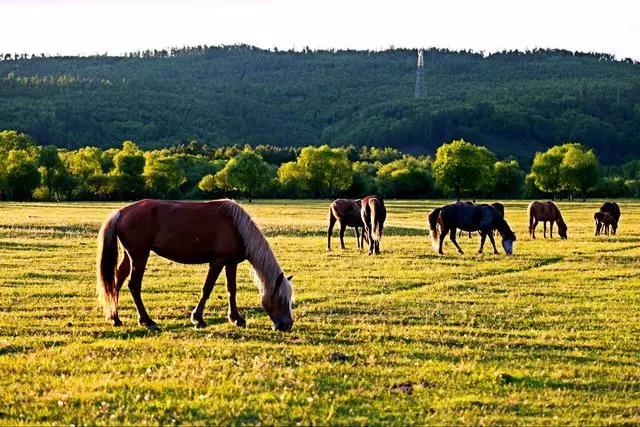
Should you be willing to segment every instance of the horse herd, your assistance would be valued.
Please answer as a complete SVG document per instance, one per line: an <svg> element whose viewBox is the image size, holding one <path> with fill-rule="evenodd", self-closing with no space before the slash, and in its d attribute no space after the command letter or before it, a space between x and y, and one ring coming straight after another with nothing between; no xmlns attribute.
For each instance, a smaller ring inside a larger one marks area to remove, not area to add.
<svg viewBox="0 0 640 427"><path fill-rule="evenodd" d="M246 259L252 265L254 280L260 292L262 304L273 323L274 330L290 331L294 322L292 311L293 292L292 277L285 275L264 235L246 211L233 200L224 199L205 202L183 202L156 200L140 200L111 213L102 224L98 236L97 259L97 295L106 317L114 326L122 325L118 312L119 292L126 279L137 310L139 324L150 329L158 329L145 308L141 296L142 281L148 258L152 251L162 257L184 264L209 264L209 270L203 286L201 298L191 313L191 320L197 328L207 327L203 315L205 305L221 272L225 270L228 299L228 320L241 328L247 324L238 310L236 302L236 279L237 265ZM469 202L458 202L434 209L427 217L433 248L442 255L444 239L448 235L460 254L464 253L456 241L456 231L477 232L482 236L478 253L482 253L486 238L490 239L494 253L498 253L494 239L496 230L501 236L503 249L511 255L516 237L506 221L503 204L476 204ZM330 204L327 250L331 251L331 234L336 222L340 222L340 245L344 249L344 233L347 227L354 227L358 248L364 248L365 240L369 247L369 254L379 254L386 215L385 203L381 197L373 195L357 200L339 199ZM543 235L546 239L547 222L551 239L555 223L561 238L567 239L567 227L557 206L552 202L531 202L528 207L530 236L535 240L535 229L539 222L543 222ZM615 202L606 202L594 216L596 233L616 234L621 211ZM119 243L124 251L123 259L118 263Z"/></svg>
<svg viewBox="0 0 640 427"><path fill-rule="evenodd" d="M507 254L512 254L516 236L504 218L504 205L498 202L490 204L476 204L469 201L459 202L436 208L429 213L427 218L433 247L439 254L443 254L443 243L448 233L459 254L464 254L456 240L456 230L460 229L459 238L465 230L471 238L472 232L477 232L482 236L478 253L481 255L487 236L493 246L494 254L498 254L494 238L496 230L502 237L502 246ZM340 230L339 234L341 249L345 249L344 240L344 233L347 227L354 227L358 248L363 248L365 239L370 246L369 254L380 254L379 246L386 215L386 211L383 200L378 196L368 196L362 199L338 199L332 202L329 209L329 227L327 233L327 250L331 252L331 236L336 222L340 222ZM566 239L568 228L557 205L551 201L541 202L535 201L528 204L529 232L531 239L536 239L535 231L539 223L543 222L543 237L547 238L547 223L549 223L549 237L553 239L553 228L555 223L560 239ZM621 214L617 202L605 202L594 215L596 237L602 233L615 235ZM362 228L362 237L358 230Z"/></svg>

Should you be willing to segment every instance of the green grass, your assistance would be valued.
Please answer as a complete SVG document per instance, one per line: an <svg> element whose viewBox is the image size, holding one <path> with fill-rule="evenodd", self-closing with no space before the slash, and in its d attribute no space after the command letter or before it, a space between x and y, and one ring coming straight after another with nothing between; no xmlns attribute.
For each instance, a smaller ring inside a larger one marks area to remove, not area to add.
<svg viewBox="0 0 640 427"><path fill-rule="evenodd" d="M0 204L0 423L112 424L116 423L261 424L597 424L640 423L640 202L623 202L619 237L592 237L592 215L600 203L559 203L569 226L569 241L530 240L526 232L526 202L506 202L506 217L518 236L514 256L475 255L479 237L459 239L466 254L460 257L449 243L442 258L435 255L427 238L425 216L439 201L389 201L388 230L382 242L383 255L373 258L355 249L355 239L349 231L346 251L340 251L336 232L332 253L325 253L327 202L262 201L245 206L265 230L279 260L288 273L295 273L296 300L294 332L287 334L273 332L244 263L239 270L239 305L249 324L244 330L227 323L224 278L220 278L204 314L209 328L195 331L187 318L198 298L207 267L178 265L153 255L143 284L143 296L150 314L163 330L157 334L139 327L128 290L121 295L122 328L112 328L103 319L94 295L95 233L108 212L121 205L100 203L35 204Z"/></svg>

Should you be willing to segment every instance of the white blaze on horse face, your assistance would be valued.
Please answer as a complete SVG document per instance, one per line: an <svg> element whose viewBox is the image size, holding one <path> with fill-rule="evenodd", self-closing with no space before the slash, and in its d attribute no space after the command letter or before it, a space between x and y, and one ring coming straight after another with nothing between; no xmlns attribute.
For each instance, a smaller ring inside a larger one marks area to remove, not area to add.
<svg viewBox="0 0 640 427"><path fill-rule="evenodd" d="M504 240L502 241L503 247L504 249L507 254L510 255L513 253L513 241L511 240Z"/></svg>

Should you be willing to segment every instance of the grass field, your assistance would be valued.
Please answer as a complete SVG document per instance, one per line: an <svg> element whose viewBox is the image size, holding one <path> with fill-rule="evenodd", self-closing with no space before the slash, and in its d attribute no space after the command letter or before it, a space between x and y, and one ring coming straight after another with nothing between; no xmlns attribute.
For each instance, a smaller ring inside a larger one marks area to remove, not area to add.
<svg viewBox="0 0 640 427"><path fill-rule="evenodd" d="M241 330L227 323L224 278L220 278L204 314L209 328L195 331L187 318L198 299L207 267L178 265L155 256L150 261L143 285L143 297L150 313L162 329L158 334L139 327L128 289L121 297L122 328L113 328L104 321L95 299L95 236L102 219L119 204L0 204L0 424L36 423L87 424L141 423L150 424L452 424L600 424L640 424L640 202L624 202L618 237L593 237L592 215L600 203L559 203L569 227L569 240L530 240L526 233L526 202L506 202L506 218L518 235L514 256L475 255L479 239L462 237L463 257L448 243L444 257L435 256L427 237L425 216L439 201L391 201L381 256L370 257L355 248L355 239L349 230L346 251L340 251L336 231L332 253L325 252L327 202L260 201L245 206L264 229L284 270L295 275L296 299L294 332L287 334L273 332L244 262L240 267L238 303L249 327Z"/></svg>

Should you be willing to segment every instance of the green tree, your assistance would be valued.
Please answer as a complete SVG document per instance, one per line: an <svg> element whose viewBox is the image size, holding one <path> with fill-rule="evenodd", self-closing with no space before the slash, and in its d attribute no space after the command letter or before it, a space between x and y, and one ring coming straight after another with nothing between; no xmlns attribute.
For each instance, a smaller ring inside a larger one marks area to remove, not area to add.
<svg viewBox="0 0 640 427"><path fill-rule="evenodd" d="M433 174L439 187L453 192L459 201L462 193L476 193L482 191L486 191L493 186L493 167L496 161L495 157L488 149L467 142L463 140L456 140L438 148L433 166Z"/></svg>
<svg viewBox="0 0 640 427"><path fill-rule="evenodd" d="M376 194L378 190L376 179L377 173L381 165L380 163L371 163L363 161L357 161L352 164L353 172L353 177L352 184L348 193L356 197L362 197L363 195Z"/></svg>
<svg viewBox="0 0 640 427"><path fill-rule="evenodd" d="M124 141L122 149L114 157L114 163L115 165L114 174L117 178L117 186L119 194L123 197L128 198L135 198L143 194L144 186L144 182L143 175L145 163L145 158L143 153L132 141Z"/></svg>
<svg viewBox="0 0 640 427"><path fill-rule="evenodd" d="M146 187L155 195L165 197L171 194L177 194L182 184L186 182L186 176L177 156L168 154L161 151L150 151L145 154L144 177Z"/></svg>
<svg viewBox="0 0 640 427"><path fill-rule="evenodd" d="M494 164L494 179L495 183L494 192L497 197L512 198L520 196L522 192L525 180L525 174L520 167L518 162L515 160L508 161L499 161Z"/></svg>
<svg viewBox="0 0 640 427"><path fill-rule="evenodd" d="M9 150L6 163L6 177L7 187L12 198L16 200L26 200L31 198L34 189L38 187L41 177L38 169L36 160L29 151L22 149Z"/></svg>
<svg viewBox="0 0 640 427"><path fill-rule="evenodd" d="M214 192L217 188L217 184L215 176L216 175L210 174L203 176L198 185L199 189L204 192L209 193L210 193Z"/></svg>
<svg viewBox="0 0 640 427"><path fill-rule="evenodd" d="M277 172L277 178L280 185L280 189L283 196L297 198L308 194L309 190L304 172L296 161L282 163Z"/></svg>
<svg viewBox="0 0 640 427"><path fill-rule="evenodd" d="M380 191L385 197L398 197L409 198L424 197L433 193L434 187L431 168L431 163L430 159L423 159L419 160L411 156L406 156L402 159L393 161L385 165L381 166L377 173L377 184Z"/></svg>
<svg viewBox="0 0 640 427"><path fill-rule="evenodd" d="M54 187L56 174L60 173L60 170L63 166L57 147L53 146L46 146L41 149L39 157L39 161L42 178L47 189L47 197L50 201L54 196Z"/></svg>
<svg viewBox="0 0 640 427"><path fill-rule="evenodd" d="M297 160L297 164L309 188L316 197L327 195L334 196L339 192L348 189L352 182L353 176L352 165L343 149L337 148L332 149L327 144L319 147L307 147L303 148Z"/></svg>
<svg viewBox="0 0 640 427"><path fill-rule="evenodd" d="M32 139L26 134L18 132L14 130L5 130L0 132L0 155L4 152L6 156L10 150L20 150L33 151L35 145Z"/></svg>
<svg viewBox="0 0 640 427"><path fill-rule="evenodd" d="M594 151L579 144L573 143L563 145L566 154L564 154L561 167L561 173L565 188L569 190L572 196L574 190L580 190L584 202L586 199L587 191L598 183L599 175L599 164Z"/></svg>
<svg viewBox="0 0 640 427"><path fill-rule="evenodd" d="M562 174L562 164L566 149L561 146L555 146L544 152L537 152L532 163L531 174L535 184L540 190L551 194L554 201L558 192L563 189L564 184Z"/></svg>
<svg viewBox="0 0 640 427"><path fill-rule="evenodd" d="M247 196L250 203L253 196L257 195L261 191L269 186L275 175L274 171L260 156L250 149L247 148L229 161L222 170L215 175L217 183L221 189L239 191Z"/></svg>

